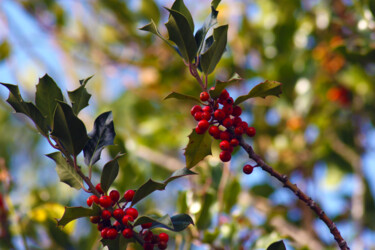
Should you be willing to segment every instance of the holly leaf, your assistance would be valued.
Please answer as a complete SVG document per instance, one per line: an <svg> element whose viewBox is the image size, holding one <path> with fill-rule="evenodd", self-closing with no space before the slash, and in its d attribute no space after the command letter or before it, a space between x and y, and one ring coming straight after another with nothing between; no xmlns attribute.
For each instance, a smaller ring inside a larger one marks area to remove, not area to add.
<svg viewBox="0 0 375 250"><path fill-rule="evenodd" d="M163 37L157 28L157 27L154 21L152 19L151 22L148 24L140 28L140 30L147 31L152 33L156 35L160 38L170 46L175 49L176 49L168 40Z"/></svg>
<svg viewBox="0 0 375 250"><path fill-rule="evenodd" d="M286 247L283 241L281 240L282 241L278 241L273 243L269 246L268 245L267 250L286 250Z"/></svg>
<svg viewBox="0 0 375 250"><path fill-rule="evenodd" d="M70 222L79 218L92 216L96 216L100 214L101 209L97 206L93 206L93 209L81 207L65 207L65 210L63 215L61 219L56 221L58 222L57 225L60 226L64 226L68 224Z"/></svg>
<svg viewBox="0 0 375 250"><path fill-rule="evenodd" d="M114 159L106 163L104 167L103 166L103 171L102 171L100 183L101 183L102 190L106 193L116 178L118 174L119 170L119 167L117 159L122 156L122 154L118 154Z"/></svg>
<svg viewBox="0 0 375 250"><path fill-rule="evenodd" d="M224 25L214 29L213 35L214 41L212 45L207 51L202 54L200 64L201 62L202 71L207 75L213 72L216 66L220 60L225 50L227 42L227 37L228 25Z"/></svg>
<svg viewBox="0 0 375 250"><path fill-rule="evenodd" d="M171 219L169 215L165 215L161 217L154 215L149 215L147 216L142 216L136 219L136 220L133 225L134 227L145 223L153 223L153 224L152 228L154 225L158 225L161 224L169 228L173 228L173 225Z"/></svg>
<svg viewBox="0 0 375 250"><path fill-rule="evenodd" d="M189 62L192 62L196 56L197 51L197 47L193 33L193 31L190 27L189 23L185 16L179 12L172 9L167 9L170 14L168 22L165 24L167 28L169 36L169 40L173 41L177 46L179 50L182 57Z"/></svg>
<svg viewBox="0 0 375 250"><path fill-rule="evenodd" d="M88 78L80 80L80 87L72 91L68 91L68 96L72 103L72 107L74 114L78 115L78 114L81 110L89 105L89 101L91 97L91 93L90 95L85 88L87 83L93 76L88 77Z"/></svg>
<svg viewBox="0 0 375 250"><path fill-rule="evenodd" d="M235 100L234 104L237 105L243 102L248 99L256 97L260 97L264 98L271 95L279 97L279 96L282 92L281 83L276 81L272 81L266 80L267 81L261 83L257 85L246 95L240 96Z"/></svg>
<svg viewBox="0 0 375 250"><path fill-rule="evenodd" d="M52 128L53 117L56 106L58 101L63 101L63 95L60 89L55 82L49 75L45 74L42 78L39 79L39 83L36 86L36 90L35 101L36 105L43 115L46 117L47 123Z"/></svg>
<svg viewBox="0 0 375 250"><path fill-rule="evenodd" d="M172 226L168 226L164 224L160 223L153 223L152 227L150 228L164 228L175 232L179 232L187 228L190 224L194 225L194 223L192 219L189 215L185 214L177 214L179 215L172 216L170 219L172 223Z"/></svg>
<svg viewBox="0 0 375 250"><path fill-rule="evenodd" d="M198 53L199 55L204 46L205 42L205 38L208 32L213 26L217 24L217 20L218 10L217 12L214 6L211 6L211 13L209 17L207 18L202 26L195 34L195 39L198 46ZM212 41L213 43L213 39L212 37ZM211 43L210 46L212 45Z"/></svg>
<svg viewBox="0 0 375 250"><path fill-rule="evenodd" d="M100 114L96 119L94 123L94 127L92 131L88 134L89 138L90 138L86 144L83 149L84 157L85 164L89 166L95 164L100 158L101 153L104 147L109 145L113 145L116 134L114 128L113 117L111 111Z"/></svg>
<svg viewBox="0 0 375 250"><path fill-rule="evenodd" d="M55 161L56 165L56 171L60 179L60 181L65 183L71 187L72 187L78 190L82 188L83 182L82 178L79 175L72 166L68 164L66 160L61 153L62 152L55 152L47 155L45 155Z"/></svg>
<svg viewBox="0 0 375 250"><path fill-rule="evenodd" d="M207 132L203 134L197 134L194 128L192 132L189 136L189 142L186 148L185 149L186 167L189 169L193 167L197 164L207 156L212 154L211 150L211 146L212 140L210 136Z"/></svg>
<svg viewBox="0 0 375 250"><path fill-rule="evenodd" d="M119 250L128 249L127 246L129 243L134 242L135 242L135 240L134 238L128 239L124 238L120 233L116 238L117 239L101 239L103 246L107 246L109 250ZM133 249L135 248L130 248Z"/></svg>
<svg viewBox="0 0 375 250"><path fill-rule="evenodd" d="M164 98L164 100L174 98L174 99L183 100L190 100L195 102L199 102L197 103L201 104L200 100L198 98L191 96L187 95L174 92L173 92L168 95L168 96Z"/></svg>
<svg viewBox="0 0 375 250"><path fill-rule="evenodd" d="M164 182L166 185L170 182L179 178L189 175L194 175L198 174L192 171L187 168L183 168L178 170L177 170L173 172L171 176L164 181Z"/></svg>
<svg viewBox="0 0 375 250"><path fill-rule="evenodd" d="M191 31L194 31L194 22L191 14L187 7L185 5L183 0L175 0L175 1L172 6L171 9L181 13L186 19L187 20L190 27Z"/></svg>
<svg viewBox="0 0 375 250"><path fill-rule="evenodd" d="M53 129L51 135L59 140L62 144L65 149L71 154L75 156L79 154L82 150L86 144L89 139L87 133L85 126L81 120L75 115L71 107L67 103L58 102L55 112L54 117Z"/></svg>
<svg viewBox="0 0 375 250"><path fill-rule="evenodd" d="M221 1L222 0L212 0L211 4L212 8L213 6L216 10L218 6Z"/></svg>
<svg viewBox="0 0 375 250"><path fill-rule="evenodd" d="M0 83L1 84L6 87L7 87L9 91L9 95L7 100L6 100L13 108L16 112L17 113L22 113L29 117L34 123L36 126L39 132L46 137L48 136L48 132L49 130L46 118L45 118L41 112L33 103L29 102L25 102L21 96L19 89L17 85L15 85L4 83Z"/></svg>
<svg viewBox="0 0 375 250"><path fill-rule="evenodd" d="M244 79L237 74L238 73L234 73L232 77L228 80L227 81L223 81L217 80L215 86L214 90L210 90L210 96L215 99L216 98L218 98L223 90L233 83Z"/></svg>

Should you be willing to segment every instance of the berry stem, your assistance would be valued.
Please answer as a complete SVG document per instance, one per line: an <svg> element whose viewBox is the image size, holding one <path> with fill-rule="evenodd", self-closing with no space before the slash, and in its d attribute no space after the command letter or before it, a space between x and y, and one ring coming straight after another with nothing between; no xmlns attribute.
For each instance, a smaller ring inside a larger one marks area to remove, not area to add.
<svg viewBox="0 0 375 250"><path fill-rule="evenodd" d="M202 80L197 70L197 67L193 64L190 63L189 66L189 70L192 76L196 78L196 79L200 85L202 89L202 90L206 91L206 89Z"/></svg>
<svg viewBox="0 0 375 250"><path fill-rule="evenodd" d="M282 183L284 187L289 189L302 201L312 210L316 213L321 220L326 224L337 243L342 250L348 250L350 249L347 244L345 240L341 236L340 232L334 223L325 213L320 207L312 198L305 194L302 190L298 188L296 184L291 183L286 175L283 175L276 171L270 166L264 162L262 158L254 152L253 148L245 142L242 136L240 140L240 145L248 154L250 159L254 160L257 164L261 168L277 179Z"/></svg>

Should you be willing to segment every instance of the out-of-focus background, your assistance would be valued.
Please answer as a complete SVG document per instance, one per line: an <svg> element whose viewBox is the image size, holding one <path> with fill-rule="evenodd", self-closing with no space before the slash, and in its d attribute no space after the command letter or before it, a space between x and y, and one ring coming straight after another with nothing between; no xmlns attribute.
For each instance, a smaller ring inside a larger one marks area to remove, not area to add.
<svg viewBox="0 0 375 250"><path fill-rule="evenodd" d="M247 93L252 87L266 79L283 82L283 93L280 98L272 97L248 101L243 105L245 120L257 129L257 135L250 141L261 156L278 171L286 174L318 203L335 222L352 249L375 249L375 85L375 0L223 0L219 7L219 24L229 24L228 45L227 50L214 73L217 79L226 80L236 71L246 80L228 89L234 97ZM190 115L191 104L163 98L173 91L199 96L199 86L189 74L178 55L159 39L138 29L153 19L164 35L167 12L163 7L173 5L170 0L1 0L0 5L0 81L20 85L21 93L30 101L33 97L38 79L48 72L64 91L75 89L79 84L79 80L94 75L86 86L93 96L88 107L79 114L90 132L95 116L112 109L117 135L116 143L127 155L120 160L120 174L114 186L121 191L137 187L151 177L155 180L163 180L174 170L184 166L183 149L188 141L187 136L196 123ZM181 234L172 235L170 248L187 249L263 249L278 239L286 239L288 249L336 249L336 245L327 227L288 190L258 168L249 176L242 175L242 166L250 161L240 149L225 167L218 159L218 145L214 144L212 156L193 169L201 175L178 180L162 192L156 192L137 206L141 213L156 212L174 214L180 212L189 213L197 224ZM100 249L99 234L94 226L83 218L61 230L56 227L55 218L61 217L64 206L85 206L88 193L74 190L59 181L52 161L43 155L53 151L23 115L14 114L6 101L8 89L0 87L0 243L0 249ZM210 0L185 0L199 28L210 12ZM95 168L94 183L98 182L103 163L111 157L111 151L107 151ZM216 78L211 77L209 81L212 86Z"/></svg>

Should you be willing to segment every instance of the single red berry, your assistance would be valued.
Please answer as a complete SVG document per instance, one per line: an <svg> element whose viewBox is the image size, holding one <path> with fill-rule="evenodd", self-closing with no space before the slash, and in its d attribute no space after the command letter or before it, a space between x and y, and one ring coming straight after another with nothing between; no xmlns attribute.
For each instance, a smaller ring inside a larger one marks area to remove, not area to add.
<svg viewBox="0 0 375 250"><path fill-rule="evenodd" d="M202 109L202 111L211 113L212 111L211 107L209 106L204 106Z"/></svg>
<svg viewBox="0 0 375 250"><path fill-rule="evenodd" d="M226 104L233 105L234 101L232 97L228 97L226 100Z"/></svg>
<svg viewBox="0 0 375 250"><path fill-rule="evenodd" d="M220 129L216 126L211 126L209 129L209 131L210 135L214 137L215 139L219 139L220 137L220 133L221 133Z"/></svg>
<svg viewBox="0 0 375 250"><path fill-rule="evenodd" d="M199 134L204 134L206 130L204 130L197 126L195 129L196 133Z"/></svg>
<svg viewBox="0 0 375 250"><path fill-rule="evenodd" d="M209 93L205 92L201 92L200 95L200 100L204 102L208 100L210 96L209 97Z"/></svg>
<svg viewBox="0 0 375 250"><path fill-rule="evenodd" d="M228 128L232 126L233 124L233 120L231 118L227 117L227 119L226 117L222 123L224 127Z"/></svg>
<svg viewBox="0 0 375 250"><path fill-rule="evenodd" d="M219 156L220 156L221 161L226 162L230 161L231 157L231 153L228 151L222 151Z"/></svg>
<svg viewBox="0 0 375 250"><path fill-rule="evenodd" d="M233 122L233 124L234 126L238 126L242 121L243 120L239 117L234 117Z"/></svg>
<svg viewBox="0 0 375 250"><path fill-rule="evenodd" d="M235 134L238 135L242 135L243 133L244 132L242 127L236 127L234 131Z"/></svg>
<svg viewBox="0 0 375 250"><path fill-rule="evenodd" d="M143 246L144 250L153 250L154 248L154 244L146 242L146 244L145 242Z"/></svg>
<svg viewBox="0 0 375 250"><path fill-rule="evenodd" d="M256 129L253 127L248 127L246 131L246 134L250 137L254 137L256 133Z"/></svg>
<svg viewBox="0 0 375 250"><path fill-rule="evenodd" d="M169 235L166 233L160 233L159 236L160 241L168 242L169 238Z"/></svg>
<svg viewBox="0 0 375 250"><path fill-rule="evenodd" d="M138 213L137 209L130 207L132 208L128 208L126 211L126 215L130 215L133 219L136 219L138 217Z"/></svg>
<svg viewBox="0 0 375 250"><path fill-rule="evenodd" d="M94 203L99 204L99 197L95 195L91 195L93 196L90 196L94 202Z"/></svg>
<svg viewBox="0 0 375 250"><path fill-rule="evenodd" d="M225 141L220 142L219 146L221 150L225 151L229 151L230 147L230 143L229 142L225 140Z"/></svg>
<svg viewBox="0 0 375 250"><path fill-rule="evenodd" d="M111 206L112 206L112 201L110 197L105 195L101 197L100 196L99 203L102 207L107 208Z"/></svg>
<svg viewBox="0 0 375 250"><path fill-rule="evenodd" d="M192 107L191 111L191 115L195 116L194 115L195 113L199 111L203 111L202 110L201 106L197 105L196 105Z"/></svg>
<svg viewBox="0 0 375 250"><path fill-rule="evenodd" d="M231 137L230 133L227 131L222 131L220 134L220 139L224 141L224 140L229 141L230 141Z"/></svg>
<svg viewBox="0 0 375 250"><path fill-rule="evenodd" d="M243 129L243 131L246 131L248 127L248 126L247 122L243 121L239 124Z"/></svg>
<svg viewBox="0 0 375 250"><path fill-rule="evenodd" d="M202 116L201 114L202 120L207 120L208 122L211 118L211 114L209 112L206 111L202 112Z"/></svg>
<svg viewBox="0 0 375 250"><path fill-rule="evenodd" d="M90 216L90 222L94 224L96 224L100 222L101 217L99 216Z"/></svg>
<svg viewBox="0 0 375 250"><path fill-rule="evenodd" d="M149 242L151 242L153 237L153 233L149 230L145 230L142 235L144 240L144 241Z"/></svg>
<svg viewBox="0 0 375 250"><path fill-rule="evenodd" d="M233 111L233 109L232 105L226 104L225 106L224 104L223 110L227 116L231 115Z"/></svg>
<svg viewBox="0 0 375 250"><path fill-rule="evenodd" d="M101 236L103 239L107 239L107 232L109 229L110 228L105 228L101 230Z"/></svg>
<svg viewBox="0 0 375 250"><path fill-rule="evenodd" d="M242 114L242 110L241 107L237 106L234 106L233 109L232 115L236 117L240 116Z"/></svg>
<svg viewBox="0 0 375 250"><path fill-rule="evenodd" d="M109 193L109 197L113 200L111 201L116 202L119 200L120 194L117 190L113 190Z"/></svg>
<svg viewBox="0 0 375 250"><path fill-rule="evenodd" d="M124 195L124 198L127 202L132 201L134 196L135 192L134 190L127 190Z"/></svg>
<svg viewBox="0 0 375 250"><path fill-rule="evenodd" d="M234 138L230 141L230 145L234 147L238 146L239 144L239 143L238 139Z"/></svg>
<svg viewBox="0 0 375 250"><path fill-rule="evenodd" d="M101 214L101 216L103 219L104 220L109 220L110 219L112 215L110 211L106 210L103 210Z"/></svg>
<svg viewBox="0 0 375 250"><path fill-rule="evenodd" d="M122 232L123 237L129 239L133 237L133 233L132 229L128 228L125 228Z"/></svg>
<svg viewBox="0 0 375 250"><path fill-rule="evenodd" d="M252 173L253 171L253 169L254 167L248 164L243 167L243 172L248 175Z"/></svg>
<svg viewBox="0 0 375 250"><path fill-rule="evenodd" d="M88 206L91 207L91 206L93 202L93 200L91 196L86 200L88 201L86 201Z"/></svg>
<svg viewBox="0 0 375 250"><path fill-rule="evenodd" d="M230 95L229 94L227 90L225 88L221 93L219 97L220 99L224 100L228 99Z"/></svg>
<svg viewBox="0 0 375 250"><path fill-rule="evenodd" d="M128 215L124 215L122 219L122 223L125 225L127 225L129 221L133 222L134 220L134 218L132 216Z"/></svg>
<svg viewBox="0 0 375 250"><path fill-rule="evenodd" d="M194 118L197 122L198 121L202 120L203 112L201 111L199 111L194 114Z"/></svg>
<svg viewBox="0 0 375 250"><path fill-rule="evenodd" d="M158 245L158 248L162 250L167 249L167 242L161 241L160 241Z"/></svg>
<svg viewBox="0 0 375 250"><path fill-rule="evenodd" d="M117 219L118 220L122 219L125 214L125 213L122 209L118 208L114 210L113 213L113 217Z"/></svg>
<svg viewBox="0 0 375 250"><path fill-rule="evenodd" d="M100 194L104 194L103 189L102 191L101 183L98 183L95 188Z"/></svg>
<svg viewBox="0 0 375 250"><path fill-rule="evenodd" d="M210 124L209 123L207 120L202 120L198 122L198 127L201 129L205 131L209 128Z"/></svg>
<svg viewBox="0 0 375 250"><path fill-rule="evenodd" d="M144 229L150 228L152 226L152 222L147 223L141 224L141 227Z"/></svg>
<svg viewBox="0 0 375 250"><path fill-rule="evenodd" d="M225 112L222 110L221 109L217 109L214 113L214 115L215 119L219 121L223 120L226 116Z"/></svg>
<svg viewBox="0 0 375 250"><path fill-rule="evenodd" d="M117 230L115 228L111 228L107 230L106 235L108 239L112 239L110 240L116 239L118 231L117 233Z"/></svg>

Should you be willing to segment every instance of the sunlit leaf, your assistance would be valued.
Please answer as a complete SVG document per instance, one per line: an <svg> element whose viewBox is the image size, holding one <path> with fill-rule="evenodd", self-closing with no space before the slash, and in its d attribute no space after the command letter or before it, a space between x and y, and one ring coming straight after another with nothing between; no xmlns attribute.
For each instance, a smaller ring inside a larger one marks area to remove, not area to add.
<svg viewBox="0 0 375 250"><path fill-rule="evenodd" d="M170 217L169 215L165 215L161 217L159 217L155 215L150 215L146 216L141 216L135 220L133 226L141 225L141 224L153 222L152 228L159 226L157 225L162 225L168 228L174 228Z"/></svg>
<svg viewBox="0 0 375 250"><path fill-rule="evenodd" d="M215 85L215 89L214 90L210 90L210 96L215 99L219 97L222 91L230 85L238 81L243 80L237 73L234 73L232 77L228 80L227 81L223 81L217 80Z"/></svg>
<svg viewBox="0 0 375 250"><path fill-rule="evenodd" d="M89 208L79 207L67 207L66 206L65 211L61 219L59 220L58 221L58 226L64 226L68 224L70 222L79 218L93 216L99 215L100 213L100 208L96 206L95 205L93 209Z"/></svg>
<svg viewBox="0 0 375 250"><path fill-rule="evenodd" d="M92 95L88 93L86 89L86 85L88 81L92 78L92 76L88 77L88 78L80 80L80 87L72 91L67 92L70 100L71 99L73 112L77 115L81 110L89 105L89 101Z"/></svg>
<svg viewBox="0 0 375 250"><path fill-rule="evenodd" d="M175 47L166 39L162 36L157 28L157 27L154 21L152 19L151 22L148 24L140 28L140 30L147 31L152 33L156 35L160 38L170 46L175 49Z"/></svg>
<svg viewBox="0 0 375 250"><path fill-rule="evenodd" d="M196 97L187 95L174 92L172 92L172 93L168 95L168 96L164 98L164 100L174 98L174 99L183 100L188 100L192 101L197 102L200 104L201 104L201 101L197 98Z"/></svg>
<svg viewBox="0 0 375 250"><path fill-rule="evenodd" d="M195 130L193 130L191 134L189 136L189 142L186 148L185 149L186 167L189 169L193 167L206 157L207 155L211 155L211 146L212 140L210 136L207 132L203 134L197 134Z"/></svg>
<svg viewBox="0 0 375 250"><path fill-rule="evenodd" d="M170 218L172 224L171 226L167 225L164 223L157 223L159 222L153 223L153 224L151 228L164 228L175 232L179 232L184 230L185 229L190 225L194 225L194 223L192 219L189 215L185 214L177 214L179 215L175 215Z"/></svg>
<svg viewBox="0 0 375 250"><path fill-rule="evenodd" d="M281 83L276 81L272 81L266 80L267 81L261 83L257 85L246 95L241 96L236 99L234 103L236 105L240 104L248 99L256 97L260 97L264 98L271 95L279 97L279 96L282 92Z"/></svg>
<svg viewBox="0 0 375 250"><path fill-rule="evenodd" d="M207 18L202 26L195 34L195 39L198 46L198 55L202 50L203 48L205 43L205 39L208 32L213 26L217 24L217 18L218 12L212 5L211 9L211 13L209 17ZM213 43L213 39L212 37L212 41ZM209 45L209 46L210 47L212 44Z"/></svg>
<svg viewBox="0 0 375 250"><path fill-rule="evenodd" d="M132 203L133 205L140 201L141 200L146 197L153 192L157 190L164 190L166 185L166 184L158 182L156 182L151 179L150 179L145 183L138 189L136 191L133 198Z"/></svg>

